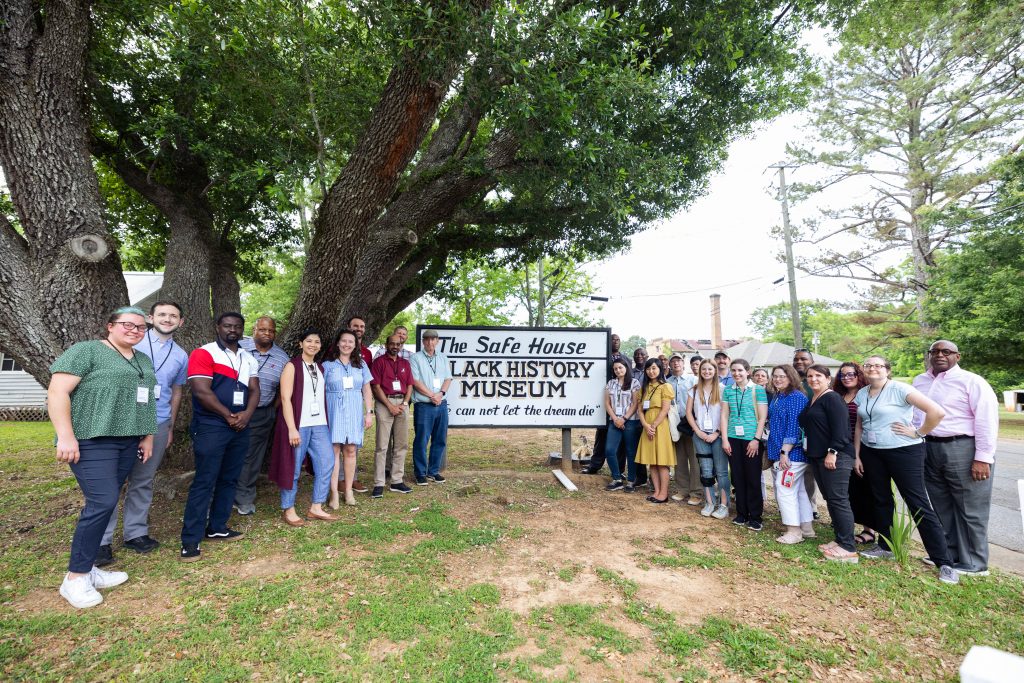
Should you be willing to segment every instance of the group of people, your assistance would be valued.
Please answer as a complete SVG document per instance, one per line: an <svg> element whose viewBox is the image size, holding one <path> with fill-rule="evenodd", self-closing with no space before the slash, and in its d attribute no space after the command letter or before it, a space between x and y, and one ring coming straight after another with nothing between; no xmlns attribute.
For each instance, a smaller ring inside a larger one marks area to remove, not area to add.
<svg viewBox="0 0 1024 683"><path fill-rule="evenodd" d="M669 503L669 468L673 466L678 492L670 498L700 507L702 516L725 520L734 506L733 523L757 532L763 529L765 489L762 472L769 469L784 531L776 540L791 545L817 536L813 526L819 492L825 500L836 540L818 546L826 560L857 562L860 558L893 559L891 527L895 513L894 485L916 524L927 553L926 562L937 567L941 582L958 583L960 575L988 575L987 531L998 423L998 401L985 379L961 368L958 346L947 340L935 341L927 351L925 371L908 384L893 380L889 360L878 355L840 365L836 377L806 349L796 349L792 363L752 370L748 362L720 351L711 359L690 357L690 373L684 373L684 358L677 353L665 364L637 348L632 361L620 352L619 335L612 335L605 403L608 425L598 430L588 474L598 474L606 461L612 477L606 490L632 492L645 483L650 487L649 503Z"/></svg>
<svg viewBox="0 0 1024 683"><path fill-rule="evenodd" d="M452 380L449 360L438 349L438 332L425 330L421 350L412 355L403 349L409 333L405 327L396 328L377 358L362 344L366 321L354 316L330 339L310 328L297 337L299 352L292 358L276 344L276 323L267 316L256 321L251 337L243 337L245 322L240 312L224 312L216 318L215 340L188 353L173 338L185 320L180 305L160 300L147 313L133 306L116 309L107 320L102 338L75 344L52 363L47 408L56 432L57 459L70 465L86 500L74 532L68 569L59 592L75 608L88 608L103 602L99 590L125 583L128 574L101 568L112 563L118 504L123 490L123 547L143 554L161 545L148 534L155 474L171 442L186 381L192 394L192 417L189 429L196 466L183 513L180 560L199 561L202 541L233 541L244 534L227 526L233 507L242 516L255 514L256 484L269 450L269 478L279 487L282 521L292 526L339 520L333 512L343 503L356 506L355 494L371 491L356 480L356 458L366 430L376 424L373 498L413 492L404 480L409 424L413 424L414 481L421 486L444 482L448 419L446 395ZM313 475L312 501L304 516L295 511L300 474L307 461Z"/></svg>

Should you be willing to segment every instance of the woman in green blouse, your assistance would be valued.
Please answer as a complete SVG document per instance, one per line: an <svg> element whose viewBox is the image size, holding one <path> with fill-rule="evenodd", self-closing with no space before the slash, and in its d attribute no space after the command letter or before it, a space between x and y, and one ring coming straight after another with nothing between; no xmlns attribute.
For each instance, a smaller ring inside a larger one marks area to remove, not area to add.
<svg viewBox="0 0 1024 683"><path fill-rule="evenodd" d="M156 431L155 376L151 361L144 353L135 353L134 345L143 339L146 329L144 313L139 308L126 307L115 310L107 322L105 339L81 342L72 346L50 366L52 376L48 389L48 412L56 432L57 461L69 464L86 499L73 537L68 571L59 592L75 608L93 607L103 601L97 589L119 585L127 580L127 573L101 570L93 565L106 525L116 508L120 490L136 459L147 460L152 453L153 435Z"/></svg>

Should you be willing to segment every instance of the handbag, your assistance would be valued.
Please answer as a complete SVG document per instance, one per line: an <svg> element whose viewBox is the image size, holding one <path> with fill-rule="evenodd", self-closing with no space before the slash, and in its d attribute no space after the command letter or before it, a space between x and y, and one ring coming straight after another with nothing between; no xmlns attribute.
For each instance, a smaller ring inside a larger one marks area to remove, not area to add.
<svg viewBox="0 0 1024 683"><path fill-rule="evenodd" d="M669 424L671 438L673 442L678 442L680 438L679 424L680 420L677 407L674 400L667 415L667 420Z"/></svg>

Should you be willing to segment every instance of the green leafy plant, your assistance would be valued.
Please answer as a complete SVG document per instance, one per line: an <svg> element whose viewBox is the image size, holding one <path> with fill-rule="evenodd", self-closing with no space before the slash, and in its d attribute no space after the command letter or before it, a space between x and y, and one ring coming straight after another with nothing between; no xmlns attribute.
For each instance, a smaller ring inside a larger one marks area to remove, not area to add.
<svg viewBox="0 0 1024 683"><path fill-rule="evenodd" d="M909 562L912 537L913 532L920 520L918 516L913 515L902 500L898 498L895 484L892 484L894 500L898 500L895 513L889 531L889 535L878 533L887 542L896 562L905 567Z"/></svg>

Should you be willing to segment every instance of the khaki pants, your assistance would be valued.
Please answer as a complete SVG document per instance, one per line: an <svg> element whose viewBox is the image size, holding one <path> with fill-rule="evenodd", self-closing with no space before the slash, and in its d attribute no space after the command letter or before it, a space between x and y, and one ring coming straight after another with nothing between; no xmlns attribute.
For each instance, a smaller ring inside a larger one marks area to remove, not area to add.
<svg viewBox="0 0 1024 683"><path fill-rule="evenodd" d="M408 449L409 409L408 405L399 416L393 416L384 403L375 400L376 432L376 441L374 463L374 486L385 486L385 471L390 468L391 484L402 483L404 475L404 466ZM391 405L400 406L405 403L402 397L389 397L388 401ZM388 460L389 442L393 442L393 453L390 458L390 467L387 467Z"/></svg>
<svg viewBox="0 0 1024 683"><path fill-rule="evenodd" d="M676 459L676 464L674 472L674 477L679 493L684 495L688 494L693 497L700 499L703 497L699 470L693 441L693 437L681 434L679 441L674 443Z"/></svg>

